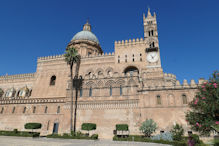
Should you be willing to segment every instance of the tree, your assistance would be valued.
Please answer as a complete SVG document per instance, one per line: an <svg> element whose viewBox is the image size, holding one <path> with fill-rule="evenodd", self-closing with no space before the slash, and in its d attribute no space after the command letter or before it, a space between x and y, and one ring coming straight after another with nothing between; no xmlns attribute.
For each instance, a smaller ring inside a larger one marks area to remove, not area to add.
<svg viewBox="0 0 219 146"><path fill-rule="evenodd" d="M73 71L74 63L76 63L77 67L76 65L75 76L76 74L75 78L78 78L78 75L80 63L80 58L81 58L79 54L78 55L78 51L74 48L73 47L66 49L66 53L64 54L65 60L69 66L70 68L71 87L70 85L71 92L71 108L70 115L71 113L70 118L70 131L72 131L72 128L75 134L76 130L76 118L77 102L77 98L76 96L75 103L75 108L74 112L75 110L74 116L75 114L74 119L74 128L71 127L73 127L72 124L73 107ZM77 92L76 93L77 95Z"/></svg>
<svg viewBox="0 0 219 146"><path fill-rule="evenodd" d="M3 96L4 92L0 87L0 98Z"/></svg>
<svg viewBox="0 0 219 146"><path fill-rule="evenodd" d="M41 123L27 123L24 125L25 129L32 129L32 133L33 131L33 129L39 129L43 126L42 125Z"/></svg>
<svg viewBox="0 0 219 146"><path fill-rule="evenodd" d="M219 72L215 71L208 81L204 82L198 89L198 91L194 99L189 103L189 107L192 109L186 113L186 119L191 126L192 130L197 131L202 135L210 136L210 132L214 130L212 127L219 125Z"/></svg>
<svg viewBox="0 0 219 146"><path fill-rule="evenodd" d="M184 133L184 129L183 129L182 125L177 124L175 125L174 125L170 132L172 133L173 139L173 140L177 141L181 141L183 137L182 137Z"/></svg>
<svg viewBox="0 0 219 146"><path fill-rule="evenodd" d="M88 131L88 136L89 134L90 129L91 130L95 130L96 128L96 124L92 123L84 123L81 125L81 129L84 130Z"/></svg>
<svg viewBox="0 0 219 146"><path fill-rule="evenodd" d="M151 119L146 119L142 124L139 130L147 137L150 137L153 132L155 132L155 131L157 128L157 124Z"/></svg>

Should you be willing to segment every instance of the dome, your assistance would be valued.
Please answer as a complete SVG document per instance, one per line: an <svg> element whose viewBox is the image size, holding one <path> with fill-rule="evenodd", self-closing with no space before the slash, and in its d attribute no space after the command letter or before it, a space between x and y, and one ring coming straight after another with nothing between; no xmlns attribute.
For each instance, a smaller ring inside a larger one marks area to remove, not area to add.
<svg viewBox="0 0 219 146"><path fill-rule="evenodd" d="M98 44L99 44L99 42L96 36L91 31L91 26L88 21L83 27L83 30L79 32L73 37L71 41L78 40L87 40L95 42Z"/></svg>
<svg viewBox="0 0 219 146"><path fill-rule="evenodd" d="M95 42L98 44L99 44L99 42L97 38L92 32L85 30L78 32L72 39L71 41L78 40L87 40Z"/></svg>

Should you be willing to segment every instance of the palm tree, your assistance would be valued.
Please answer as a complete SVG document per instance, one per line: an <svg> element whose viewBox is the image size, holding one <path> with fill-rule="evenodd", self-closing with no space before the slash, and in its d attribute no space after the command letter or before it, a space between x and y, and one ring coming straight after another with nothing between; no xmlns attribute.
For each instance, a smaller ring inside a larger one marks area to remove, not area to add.
<svg viewBox="0 0 219 146"><path fill-rule="evenodd" d="M71 113L70 118L70 131L72 131L72 122L73 106L73 67L75 62L77 64L75 74L76 72L75 76L76 75L75 77L77 78L80 64L80 55L79 55L77 50L75 48L71 47L71 48L66 49L66 53L64 54L65 60L70 67L70 72L71 84L70 89L71 87L71 108L70 115ZM73 130L75 134L76 126L76 117L74 117L75 121L74 119L74 130ZM75 113L76 111L77 105L76 107L77 102L75 99ZM75 114L76 116L76 113Z"/></svg>

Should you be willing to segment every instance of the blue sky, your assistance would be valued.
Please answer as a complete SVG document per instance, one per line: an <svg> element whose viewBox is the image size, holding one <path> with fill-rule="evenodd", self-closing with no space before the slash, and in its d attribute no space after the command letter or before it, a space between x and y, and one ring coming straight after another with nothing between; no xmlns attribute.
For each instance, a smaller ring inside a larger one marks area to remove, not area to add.
<svg viewBox="0 0 219 146"><path fill-rule="evenodd" d="M65 0L0 0L0 67L0 75L10 74L31 73L36 71L37 57L54 55L64 53L66 46L73 36L82 29L83 24L89 19L92 26L92 30L98 38L104 52L114 52L114 40L123 40L143 37L143 24L142 15L147 12L147 7L150 7L151 11L157 14L159 40L161 53L161 61L164 72L175 74L180 81L184 79L190 80L193 79L197 80L201 77L208 78L214 70L218 70L219 64L219 49L218 45L219 41L219 8L218 10L219 1L215 0L161 0L111 0L107 1L103 0L85 0L81 1Z"/></svg>

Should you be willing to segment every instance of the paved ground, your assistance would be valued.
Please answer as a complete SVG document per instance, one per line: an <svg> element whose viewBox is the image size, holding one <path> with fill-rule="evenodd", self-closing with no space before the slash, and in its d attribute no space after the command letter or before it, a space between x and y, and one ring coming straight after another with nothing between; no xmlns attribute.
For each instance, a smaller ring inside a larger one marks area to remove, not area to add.
<svg viewBox="0 0 219 146"><path fill-rule="evenodd" d="M97 141L89 140L77 140L63 139L45 138L34 138L26 137L0 136L0 146L164 146L165 145L160 144L149 143L133 142L122 142L107 140L95 140ZM168 146L166 144L165 146Z"/></svg>

